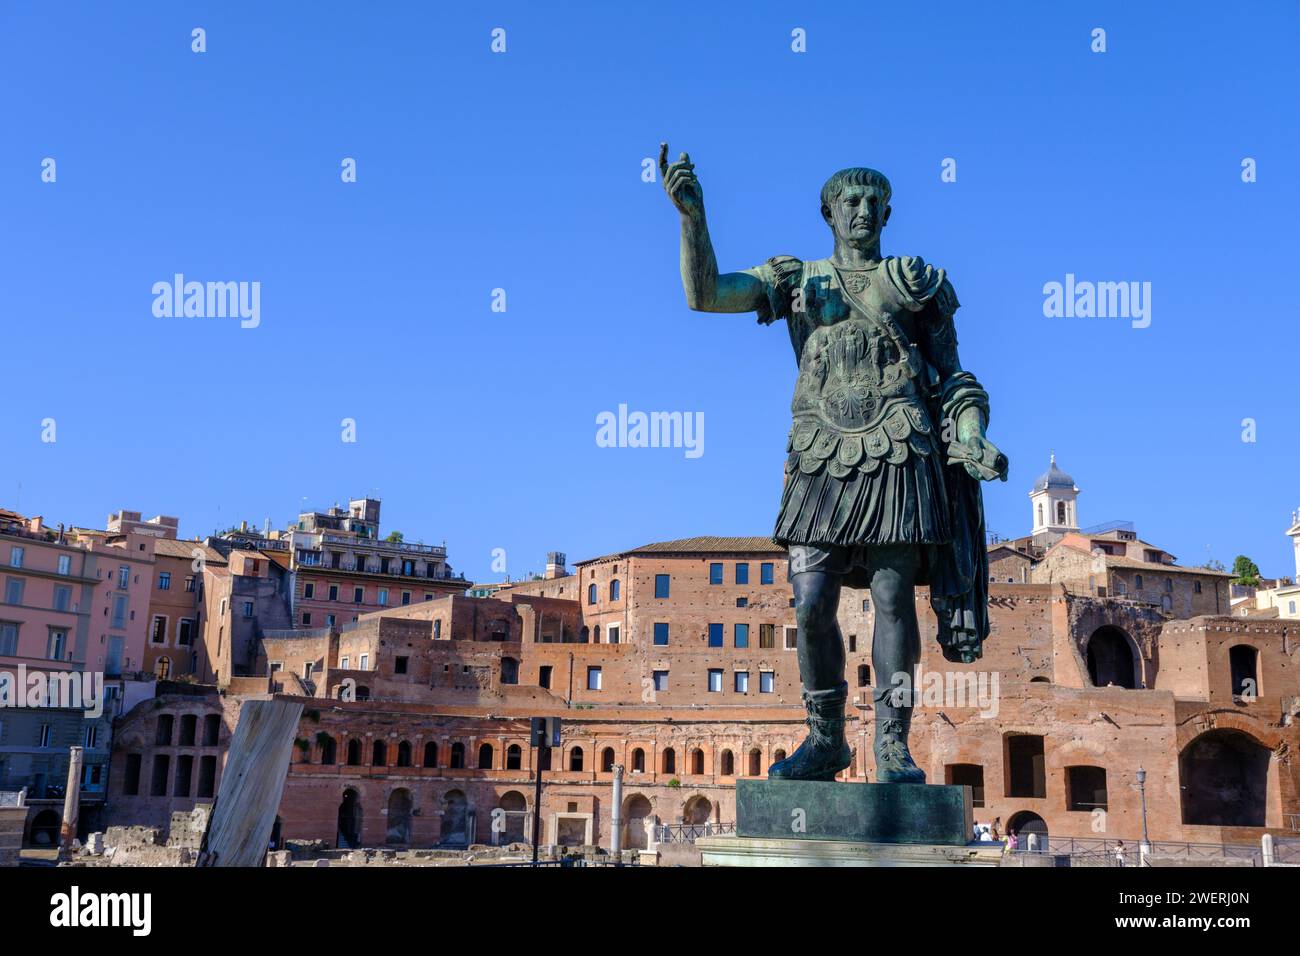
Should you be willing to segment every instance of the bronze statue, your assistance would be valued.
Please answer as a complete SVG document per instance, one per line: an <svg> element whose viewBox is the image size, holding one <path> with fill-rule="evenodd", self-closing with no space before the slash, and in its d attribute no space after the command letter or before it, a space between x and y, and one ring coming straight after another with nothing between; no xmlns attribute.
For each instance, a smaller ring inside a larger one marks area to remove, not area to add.
<svg viewBox="0 0 1300 956"><path fill-rule="evenodd" d="M832 780L852 759L844 734L847 691L844 648L836 616L842 585L870 588L875 612L873 647L876 771L881 783L925 783L925 773L914 763L907 746L913 700L910 692L920 651L913 585L928 584L945 658L969 664L980 656L988 628L988 574L980 480L1006 479L1008 461L986 437L989 398L974 376L960 367L953 318L959 301L944 272L915 257L881 257L880 235L890 216L890 185L883 173L856 167L836 172L821 189L821 215L835 236L831 257L808 261L780 255L753 269L719 275L705 217L701 187L687 153L669 165L666 144L661 144L659 162L664 188L681 215L681 276L689 308L720 313L757 312L761 325L785 319L798 365L782 500L772 540L787 548L798 630L798 657L810 733L793 755L769 767L769 779Z"/></svg>

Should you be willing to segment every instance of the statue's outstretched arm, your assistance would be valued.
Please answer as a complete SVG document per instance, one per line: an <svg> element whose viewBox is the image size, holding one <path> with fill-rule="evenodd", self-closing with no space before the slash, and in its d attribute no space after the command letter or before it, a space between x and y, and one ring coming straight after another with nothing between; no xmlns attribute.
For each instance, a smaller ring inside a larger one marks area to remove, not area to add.
<svg viewBox="0 0 1300 956"><path fill-rule="evenodd" d="M667 163L667 143L660 143L659 165L664 189L681 215L681 247L680 264L683 287L688 305L692 310L721 313L737 313L757 310L767 299L761 280L742 272L719 274L705 215L701 188L687 153L682 153L679 160L671 164Z"/></svg>

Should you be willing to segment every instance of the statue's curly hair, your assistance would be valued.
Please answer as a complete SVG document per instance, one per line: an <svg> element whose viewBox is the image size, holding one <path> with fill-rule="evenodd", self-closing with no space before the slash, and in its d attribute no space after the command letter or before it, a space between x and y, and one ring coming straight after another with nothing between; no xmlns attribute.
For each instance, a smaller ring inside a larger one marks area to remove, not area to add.
<svg viewBox="0 0 1300 956"><path fill-rule="evenodd" d="M884 174L874 169L863 167L853 167L840 170L832 175L822 187L820 199L822 207L828 207L840 194L846 186L875 186L883 192L887 204L892 194L891 184Z"/></svg>

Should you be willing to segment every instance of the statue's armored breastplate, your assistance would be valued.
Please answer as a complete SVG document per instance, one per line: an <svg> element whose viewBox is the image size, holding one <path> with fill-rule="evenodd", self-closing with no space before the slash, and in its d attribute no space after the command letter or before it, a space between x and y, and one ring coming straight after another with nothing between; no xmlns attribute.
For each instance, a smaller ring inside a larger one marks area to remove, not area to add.
<svg viewBox="0 0 1300 956"><path fill-rule="evenodd" d="M789 450L800 455L800 468L810 474L825 464L836 477L844 477L855 468L874 471L882 460L901 465L910 453L929 454L932 448L930 436L934 429L918 388L924 364L885 294L870 286L887 278L880 269L863 276L848 274L846 284L865 279L862 290L846 295L834 270L828 265L821 275L809 269L810 286L805 288L810 328L800 354L800 367L792 405L793 424Z"/></svg>

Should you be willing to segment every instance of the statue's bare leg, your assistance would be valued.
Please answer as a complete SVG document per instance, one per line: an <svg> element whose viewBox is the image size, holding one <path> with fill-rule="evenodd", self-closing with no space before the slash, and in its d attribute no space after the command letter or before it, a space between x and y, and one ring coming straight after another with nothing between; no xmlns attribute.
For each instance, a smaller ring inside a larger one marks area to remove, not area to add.
<svg viewBox="0 0 1300 956"><path fill-rule="evenodd" d="M845 738L845 709L848 688L844 678L845 654L837 619L842 574L824 570L810 570L791 574L798 632L797 650L809 731L808 736L794 753L769 769L769 778L830 781L850 764L852 754Z"/></svg>
<svg viewBox="0 0 1300 956"><path fill-rule="evenodd" d="M925 774L915 763L907 747L914 700L912 694L920 651L919 628L916 615L914 585L920 560L919 547L909 545L882 546L873 556L874 569L870 586L874 611L872 658L875 675L874 703L876 716L874 751L876 763L876 781L882 783L925 783ZM903 674L906 678L901 691L898 685Z"/></svg>

